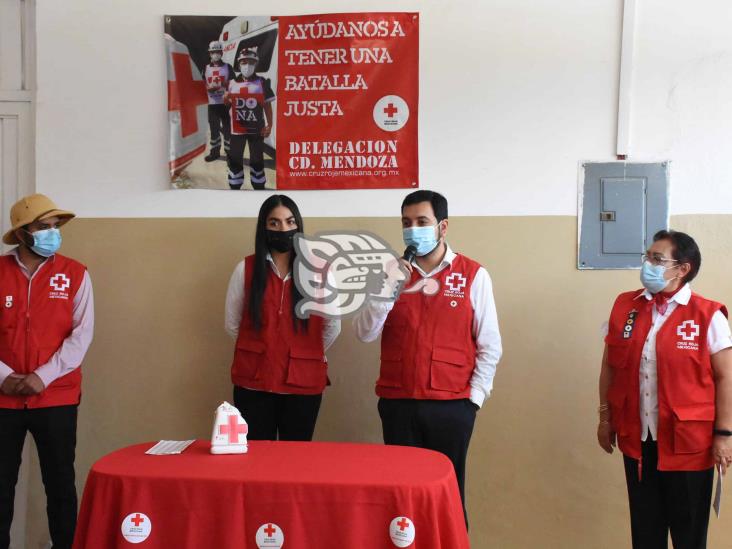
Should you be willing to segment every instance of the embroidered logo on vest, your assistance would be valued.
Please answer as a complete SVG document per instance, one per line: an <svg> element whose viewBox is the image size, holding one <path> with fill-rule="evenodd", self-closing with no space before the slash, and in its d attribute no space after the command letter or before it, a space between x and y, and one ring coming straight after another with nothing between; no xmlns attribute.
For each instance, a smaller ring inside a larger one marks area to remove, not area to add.
<svg viewBox="0 0 732 549"><path fill-rule="evenodd" d="M694 350L698 350L699 346L698 342L694 340L700 335L700 326L692 320L686 320L677 327L677 335L682 339L677 342L677 349Z"/></svg>
<svg viewBox="0 0 732 549"><path fill-rule="evenodd" d="M52 289L49 293L49 299L68 299L69 295L67 291L70 286L71 282L70 278L66 275L62 273L58 273L50 278L50 285Z"/></svg>
<svg viewBox="0 0 732 549"><path fill-rule="evenodd" d="M637 310L633 309L628 315L624 328L623 334L623 338L628 339L631 337L634 327L635 321L637 314Z"/></svg>
<svg viewBox="0 0 732 549"><path fill-rule="evenodd" d="M462 273L454 272L445 278L445 287L444 295L448 297L456 297L463 298L464 294L463 290L467 284L467 278Z"/></svg>

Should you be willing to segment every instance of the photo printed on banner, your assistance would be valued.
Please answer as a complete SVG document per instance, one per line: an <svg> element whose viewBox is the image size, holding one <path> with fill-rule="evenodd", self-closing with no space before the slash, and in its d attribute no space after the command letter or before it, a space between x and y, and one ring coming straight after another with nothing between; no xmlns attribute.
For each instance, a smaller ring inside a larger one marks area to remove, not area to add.
<svg viewBox="0 0 732 549"><path fill-rule="evenodd" d="M278 17L274 16L165 16L165 30L169 135L168 167L173 188L228 190L289 190L367 188L418 188L418 13L345 13Z"/></svg>

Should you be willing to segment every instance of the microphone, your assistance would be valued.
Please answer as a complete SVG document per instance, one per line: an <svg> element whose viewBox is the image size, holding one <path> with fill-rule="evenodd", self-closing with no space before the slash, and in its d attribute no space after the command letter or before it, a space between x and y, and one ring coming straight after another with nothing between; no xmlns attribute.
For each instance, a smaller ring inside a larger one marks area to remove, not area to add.
<svg viewBox="0 0 732 549"><path fill-rule="evenodd" d="M414 245L409 245L405 250L403 255L403 259L410 263L412 262L416 255L417 249Z"/></svg>

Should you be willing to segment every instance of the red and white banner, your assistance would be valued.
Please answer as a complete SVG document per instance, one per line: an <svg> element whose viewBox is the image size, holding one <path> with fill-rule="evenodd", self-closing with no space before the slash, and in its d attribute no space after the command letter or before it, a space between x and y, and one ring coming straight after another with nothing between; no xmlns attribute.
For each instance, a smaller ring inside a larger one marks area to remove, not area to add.
<svg viewBox="0 0 732 549"><path fill-rule="evenodd" d="M279 76L278 87L277 181L279 189L416 187L418 180L417 129L418 85L418 15L413 13L360 13L280 18Z"/></svg>
<svg viewBox="0 0 732 549"><path fill-rule="evenodd" d="M166 40L190 59L190 69L181 79L179 66L189 66L180 54L177 65L168 60L168 87L170 119L171 180L176 188L247 189L418 188L418 104L419 18L417 13L352 13L277 17L166 16ZM208 85L216 73L218 86Z"/></svg>

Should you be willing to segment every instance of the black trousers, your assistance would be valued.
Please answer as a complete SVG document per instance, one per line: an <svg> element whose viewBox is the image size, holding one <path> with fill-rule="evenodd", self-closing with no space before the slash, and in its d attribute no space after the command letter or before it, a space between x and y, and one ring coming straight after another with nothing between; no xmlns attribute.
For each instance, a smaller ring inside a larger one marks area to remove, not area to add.
<svg viewBox="0 0 732 549"><path fill-rule="evenodd" d="M229 110L227 106L223 104L208 104L208 118L210 133L210 147L211 151L219 151L223 138L224 150L228 153L230 145L230 121Z"/></svg>
<svg viewBox="0 0 732 549"><path fill-rule="evenodd" d="M323 394L308 395L281 394L252 390L234 386L234 404L247 422L249 427L248 440L259 440L310 441L312 439Z"/></svg>
<svg viewBox="0 0 732 549"><path fill-rule="evenodd" d="M420 447L441 452L450 459L454 467L467 525L467 517L464 491L466 458L476 416L476 408L469 399L442 400L389 399L379 398L378 409L382 424L384 444Z"/></svg>
<svg viewBox="0 0 732 549"><path fill-rule="evenodd" d="M0 409L0 549L7 549L9 545L9 533L12 520L15 491L26 432L30 432L37 446L41 472L47 500L47 512L50 534L54 549L70 549L73 541L77 515L77 500L74 465L78 406L74 405L44 408L16 410Z"/></svg>
<svg viewBox="0 0 732 549"><path fill-rule="evenodd" d="M264 189L266 182L266 177L264 169L264 139L261 135L255 134L240 135L232 134L227 160L229 173L228 178L229 184L232 189L240 189L244 181L244 176L243 157L245 148L248 142L249 148L249 156L250 176L252 187L258 190Z"/></svg>
<svg viewBox="0 0 732 549"><path fill-rule="evenodd" d="M666 549L668 545L668 535L670 531L674 549L706 549L706 543L713 483L714 468L698 471L657 471L658 454L657 443L651 440L642 443L642 476L638 479L638 461L624 455L624 461L630 508L633 549Z"/></svg>

